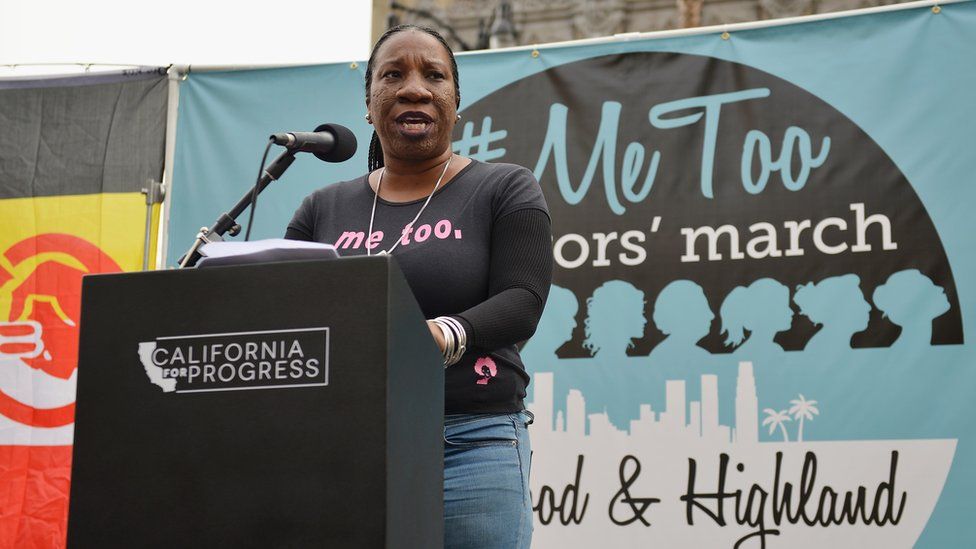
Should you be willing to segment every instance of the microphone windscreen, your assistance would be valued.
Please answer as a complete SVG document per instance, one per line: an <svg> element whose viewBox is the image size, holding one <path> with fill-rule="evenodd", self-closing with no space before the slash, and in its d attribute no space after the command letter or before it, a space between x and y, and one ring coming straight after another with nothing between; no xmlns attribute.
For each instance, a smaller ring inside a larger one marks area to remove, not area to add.
<svg viewBox="0 0 976 549"><path fill-rule="evenodd" d="M357 149L357 141L355 135L347 128L338 124L322 124L315 128L316 132L326 131L332 134L336 143L329 153L313 153L321 160L334 163L346 161L354 155Z"/></svg>

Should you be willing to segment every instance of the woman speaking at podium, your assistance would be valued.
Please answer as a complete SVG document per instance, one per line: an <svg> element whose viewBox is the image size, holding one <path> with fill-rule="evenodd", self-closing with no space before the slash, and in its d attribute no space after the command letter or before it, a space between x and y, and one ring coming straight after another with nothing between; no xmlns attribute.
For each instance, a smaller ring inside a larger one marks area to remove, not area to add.
<svg viewBox="0 0 976 549"><path fill-rule="evenodd" d="M319 189L304 200L288 226L286 237L336 244L344 255L395 254L445 360L445 548L528 548L531 540L532 516L528 482L530 448L526 427L532 421L522 402L529 379L515 344L532 336L548 294L552 268L550 219L541 189L530 171L516 165L484 163L452 153L452 131L459 118L460 91L455 57L443 37L432 29L404 25L389 29L374 46L365 72L366 119L375 129L370 145L367 175Z"/></svg>

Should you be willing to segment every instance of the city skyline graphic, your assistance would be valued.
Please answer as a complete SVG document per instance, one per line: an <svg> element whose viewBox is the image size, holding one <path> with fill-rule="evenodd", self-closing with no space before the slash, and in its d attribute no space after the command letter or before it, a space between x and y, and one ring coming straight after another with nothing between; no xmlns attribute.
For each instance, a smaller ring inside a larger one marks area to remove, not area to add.
<svg viewBox="0 0 976 549"><path fill-rule="evenodd" d="M638 437L654 440L660 438L675 441L704 441L714 443L757 443L759 439L759 404L752 362L739 361L735 390L734 425L721 425L720 420L720 400L719 380L717 374L704 374L700 376L700 399L689 401L686 393L687 383L681 379L665 380L665 410L655 411L651 403L638 404L638 418L630 420L627 429L620 429L611 422L606 412L587 412L585 394L579 389L569 389L565 397L565 414L555 406L555 374L551 372L536 372L533 382L533 400L526 405L534 413L533 436L543 436L561 433L573 437L591 436Z"/></svg>

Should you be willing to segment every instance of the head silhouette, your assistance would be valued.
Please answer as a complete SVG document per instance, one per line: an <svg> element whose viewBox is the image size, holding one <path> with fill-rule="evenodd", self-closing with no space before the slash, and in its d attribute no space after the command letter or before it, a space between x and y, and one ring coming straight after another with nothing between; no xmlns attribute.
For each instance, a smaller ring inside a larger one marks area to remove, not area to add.
<svg viewBox="0 0 976 549"><path fill-rule="evenodd" d="M860 288L860 278L852 273L824 279L817 283L810 283L798 286L793 299L802 314L806 316L815 324L824 326L824 331L828 329L848 332L852 334L867 328L871 307L865 300Z"/></svg>
<svg viewBox="0 0 976 549"><path fill-rule="evenodd" d="M930 343L932 320L949 311L950 305L943 289L935 284L926 276L916 269L910 269L897 272L891 275L884 284L875 289L873 296L874 303L891 321L904 329L898 340L918 339Z"/></svg>
<svg viewBox="0 0 976 549"><path fill-rule="evenodd" d="M727 295L720 309L722 324L722 333L727 334L726 345L735 346L740 345L746 338L745 330L750 332L749 339L756 343L771 343L775 333L789 329L792 324L793 311L790 307L790 293L787 287L772 278L762 278L747 286L738 286Z"/></svg>
<svg viewBox="0 0 976 549"><path fill-rule="evenodd" d="M662 289L655 301L653 320L658 329L663 333L674 338L696 342L708 334L715 315L710 308L707 299L701 286L689 280L677 280L670 283Z"/></svg>
<svg viewBox="0 0 976 549"><path fill-rule="evenodd" d="M601 352L616 353L622 354L633 345L632 339L643 337L646 320L644 313L644 292L627 282L616 280L611 280L598 287L587 301L587 317L585 321L585 339L583 346L594 355Z"/></svg>
<svg viewBox="0 0 976 549"><path fill-rule="evenodd" d="M575 318L579 308L577 300L572 291L552 284L545 307L533 339L547 342L554 350L572 338L572 332L578 326Z"/></svg>

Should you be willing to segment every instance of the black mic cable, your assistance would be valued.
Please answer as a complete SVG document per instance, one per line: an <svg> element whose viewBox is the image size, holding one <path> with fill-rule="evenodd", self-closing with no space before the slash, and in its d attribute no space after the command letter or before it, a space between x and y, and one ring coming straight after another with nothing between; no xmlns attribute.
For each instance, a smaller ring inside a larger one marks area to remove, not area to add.
<svg viewBox="0 0 976 549"><path fill-rule="evenodd" d="M254 219L255 212L259 191L260 180L265 170L266 160L271 146L276 143L273 137L268 140L261 162L257 176L256 182L252 190L249 217L244 242L249 241Z"/></svg>

